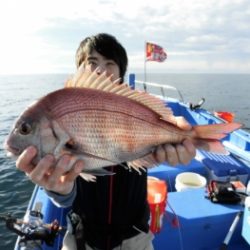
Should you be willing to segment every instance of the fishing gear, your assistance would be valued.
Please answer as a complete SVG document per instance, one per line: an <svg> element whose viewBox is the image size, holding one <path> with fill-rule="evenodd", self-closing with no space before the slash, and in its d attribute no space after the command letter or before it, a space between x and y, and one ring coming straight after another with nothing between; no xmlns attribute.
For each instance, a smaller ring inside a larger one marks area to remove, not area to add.
<svg viewBox="0 0 250 250"><path fill-rule="evenodd" d="M236 215L236 216L233 221L231 226L230 227L230 228L221 246L220 245L220 250L227 250L228 248L229 243L232 237L234 232L236 229L236 227L240 220L243 214L243 211L239 211Z"/></svg>
<svg viewBox="0 0 250 250"><path fill-rule="evenodd" d="M211 201L215 203L228 204L238 204L244 206L244 203L247 196L248 195L244 192L237 191L236 184L237 183L234 184L229 181L221 181L211 180L208 186L208 197ZM234 219L224 240L219 249L222 250L227 250L230 241L243 214L243 210L240 210L236 215Z"/></svg>
<svg viewBox="0 0 250 250"><path fill-rule="evenodd" d="M7 228L15 233L20 237L19 244L26 247L26 249L34 249L34 247L42 249L41 245L45 242L49 246L53 246L55 240L57 236L60 232L65 231L65 228L60 226L57 220L55 220L49 224L44 224L42 221L43 216L38 210L33 210L28 213L29 220L27 221L20 219L16 218L9 213L5 214L0 214L0 220L5 221Z"/></svg>
<svg viewBox="0 0 250 250"><path fill-rule="evenodd" d="M207 198L209 198L213 203L230 204L243 204L247 195L243 192L241 192L237 191L235 186L229 181L223 181L211 180L207 187L208 194Z"/></svg>
<svg viewBox="0 0 250 250"><path fill-rule="evenodd" d="M196 104L194 104L190 103L189 106L191 110L193 110L200 109L203 104L204 104L205 100L205 98L201 98L201 100Z"/></svg>

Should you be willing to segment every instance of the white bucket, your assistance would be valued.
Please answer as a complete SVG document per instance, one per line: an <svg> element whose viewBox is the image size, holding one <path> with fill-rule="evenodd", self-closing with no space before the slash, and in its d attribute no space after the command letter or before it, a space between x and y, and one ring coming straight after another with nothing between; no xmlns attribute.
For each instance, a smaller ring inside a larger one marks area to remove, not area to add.
<svg viewBox="0 0 250 250"><path fill-rule="evenodd" d="M188 190L200 188L204 188L205 187L207 182L205 178L199 174L191 172L186 172L184 173L178 174L175 181L175 187L178 192Z"/></svg>

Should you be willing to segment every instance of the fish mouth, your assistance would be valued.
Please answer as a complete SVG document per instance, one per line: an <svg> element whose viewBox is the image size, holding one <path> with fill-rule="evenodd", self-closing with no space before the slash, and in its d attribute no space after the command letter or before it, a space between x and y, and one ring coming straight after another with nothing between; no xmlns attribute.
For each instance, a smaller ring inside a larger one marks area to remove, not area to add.
<svg viewBox="0 0 250 250"><path fill-rule="evenodd" d="M21 153L21 149L17 148L18 147L10 146L6 141L4 144L4 148L8 151L7 155L10 156L19 156Z"/></svg>

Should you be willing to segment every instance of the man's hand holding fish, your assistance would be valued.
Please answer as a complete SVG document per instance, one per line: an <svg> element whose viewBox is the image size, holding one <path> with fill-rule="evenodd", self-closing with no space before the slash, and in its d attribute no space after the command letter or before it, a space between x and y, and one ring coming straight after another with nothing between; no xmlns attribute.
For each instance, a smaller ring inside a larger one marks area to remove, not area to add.
<svg viewBox="0 0 250 250"><path fill-rule="evenodd" d="M47 155L39 161L37 165L32 164L33 158L37 155L37 150L34 146L30 146L24 150L22 154L18 158L16 164L17 168L26 173L26 174L34 183L47 189L62 195L68 194L72 191L76 177L80 174L83 169L84 165L82 161L77 161L74 165L69 168L70 164L71 156L69 155L63 155L56 164L55 158L51 155Z"/></svg>

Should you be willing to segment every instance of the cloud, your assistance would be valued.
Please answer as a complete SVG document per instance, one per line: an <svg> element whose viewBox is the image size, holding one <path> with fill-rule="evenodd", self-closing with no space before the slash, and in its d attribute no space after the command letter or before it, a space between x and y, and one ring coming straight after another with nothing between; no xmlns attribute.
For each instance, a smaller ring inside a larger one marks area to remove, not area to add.
<svg viewBox="0 0 250 250"><path fill-rule="evenodd" d="M183 72L233 72L249 73L250 51L250 2L246 0L212 0L208 1L198 0L159 0L153 4L150 0L134 1L133 6L125 0L116 1L112 0L91 0L87 4L81 0L63 1L56 0L52 1L46 0L40 2L29 0L10 0L2 4L0 11L0 27L2 34L0 53L0 73L9 72L33 72L37 73L48 72L66 72L74 70L74 57L75 51L81 40L86 36L101 32L106 32L115 35L127 49L130 61L130 68L134 69L143 70L144 60L144 45L146 40L158 43L168 51L168 59L164 64L154 63L150 65L153 70Z"/></svg>

